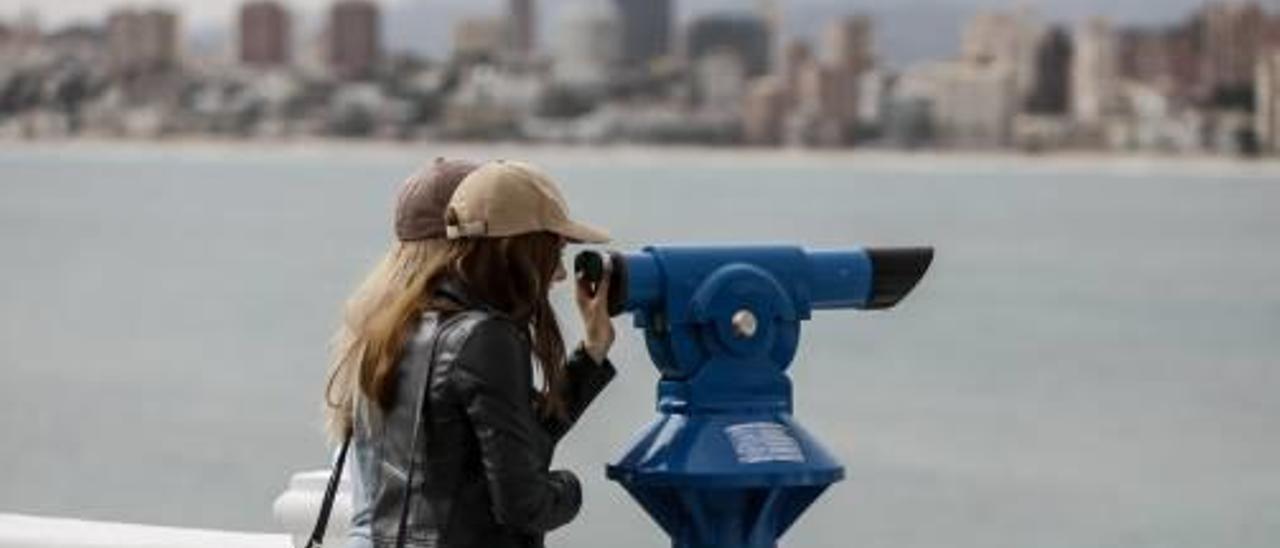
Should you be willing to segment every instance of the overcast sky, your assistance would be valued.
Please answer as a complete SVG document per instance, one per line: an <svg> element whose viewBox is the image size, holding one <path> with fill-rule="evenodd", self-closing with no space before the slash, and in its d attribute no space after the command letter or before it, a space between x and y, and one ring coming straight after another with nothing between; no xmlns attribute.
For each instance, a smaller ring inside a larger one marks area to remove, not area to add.
<svg viewBox="0 0 1280 548"><path fill-rule="evenodd" d="M1037 10L1044 19L1070 21L1089 15L1106 15L1120 22L1159 23L1182 19L1207 0L777 0L785 7L786 30L793 35L811 34L832 16L861 10L877 17L876 41L884 59L900 64L955 51L963 22L976 8L1026 5ZM98 22L112 8L124 6L170 6L180 10L193 43L225 43L229 27L242 0L0 0L0 18L13 19L25 8L35 10L44 28L60 26L73 21ZM451 22L464 15L500 13L507 0L380 0L389 16L384 17L389 45L394 49L407 49L432 54L447 52ZM756 0L674 0L683 19L707 11L751 8ZM301 32L312 32L320 13L334 0L283 0L302 16ZM542 29L545 37L553 30L558 10L573 2L613 0L540 0ZM1280 0L1260 0L1274 12L1280 13Z"/></svg>

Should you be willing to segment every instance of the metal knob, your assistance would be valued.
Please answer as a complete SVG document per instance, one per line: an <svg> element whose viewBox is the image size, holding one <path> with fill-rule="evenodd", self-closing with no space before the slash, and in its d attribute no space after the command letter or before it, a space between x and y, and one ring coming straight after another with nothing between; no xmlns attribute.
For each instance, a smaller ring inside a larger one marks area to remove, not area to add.
<svg viewBox="0 0 1280 548"><path fill-rule="evenodd" d="M751 338L756 334L758 327L758 321L756 317L750 310L743 309L736 312L732 317L731 322L735 336L745 339Z"/></svg>

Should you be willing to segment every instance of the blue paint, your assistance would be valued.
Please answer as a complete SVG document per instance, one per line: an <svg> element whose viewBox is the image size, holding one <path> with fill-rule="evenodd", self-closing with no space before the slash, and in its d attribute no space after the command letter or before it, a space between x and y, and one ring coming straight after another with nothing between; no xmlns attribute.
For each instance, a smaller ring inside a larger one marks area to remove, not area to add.
<svg viewBox="0 0 1280 548"><path fill-rule="evenodd" d="M798 348L801 323L816 309L865 308L872 302L874 259L865 249L811 252L788 246L752 247L649 247L638 253L620 254L627 274L624 310L632 313L661 377L658 386L658 419L646 427L618 461L606 467L607 477L620 483L670 536L676 548L730 547L771 548L801 514L828 486L844 478L843 465L792 418L792 388L786 372ZM757 318L755 334L748 337L735 334L732 317L745 309Z"/></svg>

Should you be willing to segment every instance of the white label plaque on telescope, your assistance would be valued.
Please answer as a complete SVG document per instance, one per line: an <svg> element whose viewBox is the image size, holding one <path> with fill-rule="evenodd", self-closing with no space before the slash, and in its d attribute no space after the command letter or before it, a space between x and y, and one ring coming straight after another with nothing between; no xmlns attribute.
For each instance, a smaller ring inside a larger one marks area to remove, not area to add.
<svg viewBox="0 0 1280 548"><path fill-rule="evenodd" d="M754 422L728 426L724 430L734 448L738 462L748 464L770 462L804 462L805 458L798 443L787 431L784 425L771 422Z"/></svg>

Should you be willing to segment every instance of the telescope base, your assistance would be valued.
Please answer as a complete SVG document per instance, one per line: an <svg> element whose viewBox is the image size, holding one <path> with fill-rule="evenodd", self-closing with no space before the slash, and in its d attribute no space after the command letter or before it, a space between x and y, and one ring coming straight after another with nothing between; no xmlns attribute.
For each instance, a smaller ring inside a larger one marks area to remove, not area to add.
<svg viewBox="0 0 1280 548"><path fill-rule="evenodd" d="M707 415L664 414L654 421L617 463L606 466L606 475L624 488L671 538L674 548L774 548L791 525L831 484L843 479L843 467L787 413L740 413Z"/></svg>

